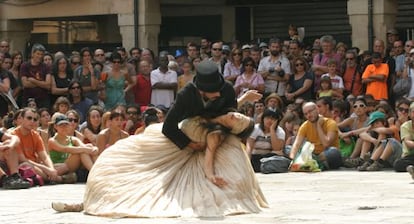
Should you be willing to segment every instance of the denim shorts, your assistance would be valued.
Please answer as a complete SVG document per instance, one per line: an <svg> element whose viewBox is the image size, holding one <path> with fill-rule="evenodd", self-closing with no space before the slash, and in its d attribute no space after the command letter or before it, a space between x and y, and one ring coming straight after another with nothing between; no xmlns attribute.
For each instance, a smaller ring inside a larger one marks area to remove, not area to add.
<svg viewBox="0 0 414 224"><path fill-rule="evenodd" d="M383 141L382 144L385 150L385 147L388 143L391 144L392 153L388 159L385 160L392 166L397 159L401 158L402 152L402 146L401 142L393 138L387 138L386 141Z"/></svg>

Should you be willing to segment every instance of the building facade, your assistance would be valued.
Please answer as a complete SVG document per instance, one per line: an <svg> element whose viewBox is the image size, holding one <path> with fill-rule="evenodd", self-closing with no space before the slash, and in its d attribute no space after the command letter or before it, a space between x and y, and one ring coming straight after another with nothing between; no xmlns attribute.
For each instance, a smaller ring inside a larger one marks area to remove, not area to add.
<svg viewBox="0 0 414 224"><path fill-rule="evenodd" d="M183 47L190 41L198 43L201 37L206 36L212 39L230 41L237 39L246 42L267 40L272 37L286 38L289 23L305 29L305 41L310 41L325 34L331 34L338 40L361 49L369 49L371 41L376 38L386 40L386 29L397 28L402 39L413 39L414 17L410 12L414 7L414 3L409 0L298 0L287 1L275 0L194 0L190 1L180 0L64 0L0 0L0 39L9 39L12 49L25 49L33 43L38 42L46 45L50 51L58 49L79 49L83 46L100 47L111 49L115 46L123 46L128 49L135 46L152 48L156 53L161 49L171 49Z"/></svg>

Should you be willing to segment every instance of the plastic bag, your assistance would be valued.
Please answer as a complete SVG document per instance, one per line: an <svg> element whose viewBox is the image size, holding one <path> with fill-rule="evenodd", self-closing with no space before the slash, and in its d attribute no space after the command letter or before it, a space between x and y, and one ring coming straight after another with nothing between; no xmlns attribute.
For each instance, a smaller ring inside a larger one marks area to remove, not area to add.
<svg viewBox="0 0 414 224"><path fill-rule="evenodd" d="M317 172L321 171L317 162L313 157L312 154L314 150L314 144L310 143L311 142L306 141L302 146L299 152L293 160L290 167L290 171L299 172Z"/></svg>

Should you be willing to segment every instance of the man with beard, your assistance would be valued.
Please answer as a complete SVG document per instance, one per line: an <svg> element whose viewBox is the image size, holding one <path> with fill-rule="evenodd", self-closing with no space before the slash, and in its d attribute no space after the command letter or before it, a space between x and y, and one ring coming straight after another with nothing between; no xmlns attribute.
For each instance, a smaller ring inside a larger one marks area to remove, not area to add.
<svg viewBox="0 0 414 224"><path fill-rule="evenodd" d="M302 109L306 120L300 127L291 150L289 158L293 159L295 158L298 151L299 151L305 140L313 144L314 144L315 148L313 152L317 159L319 164L322 165L322 169L337 169L341 166L342 162L341 155L339 149L339 139L338 128L336 123L333 119L324 117L319 115L318 108L316 104L312 102L308 102L303 105Z"/></svg>
<svg viewBox="0 0 414 224"><path fill-rule="evenodd" d="M290 63L288 59L284 56L280 54L281 44L279 39L271 39L269 42L270 55L261 59L258 69L258 71L262 76L265 81L265 96L275 92L280 96L283 97L285 93L286 83L289 79L291 72Z"/></svg>
<svg viewBox="0 0 414 224"><path fill-rule="evenodd" d="M223 77L219 72L217 65L213 61L205 60L200 63L197 67L197 72L193 83L189 83L177 93L175 102L171 107L165 118L162 131L164 135L170 139L177 146L182 149L188 146L195 150L204 150L206 145L198 142L193 142L178 128L178 123L187 118L201 115L205 117L215 117L227 113L232 108L237 108L238 103L236 100L236 95L233 86L228 82L224 81ZM238 100L240 104L244 101L254 101L260 99L262 95L249 91Z"/></svg>

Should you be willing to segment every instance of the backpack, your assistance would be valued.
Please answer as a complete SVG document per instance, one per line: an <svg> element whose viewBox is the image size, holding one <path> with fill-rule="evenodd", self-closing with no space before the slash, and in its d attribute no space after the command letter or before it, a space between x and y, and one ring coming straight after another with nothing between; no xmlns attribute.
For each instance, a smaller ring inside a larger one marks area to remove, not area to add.
<svg viewBox="0 0 414 224"><path fill-rule="evenodd" d="M44 184L43 178L39 175L37 175L32 167L28 165L23 165L19 167L19 173L23 180L25 180L29 182L31 186L43 186Z"/></svg>

